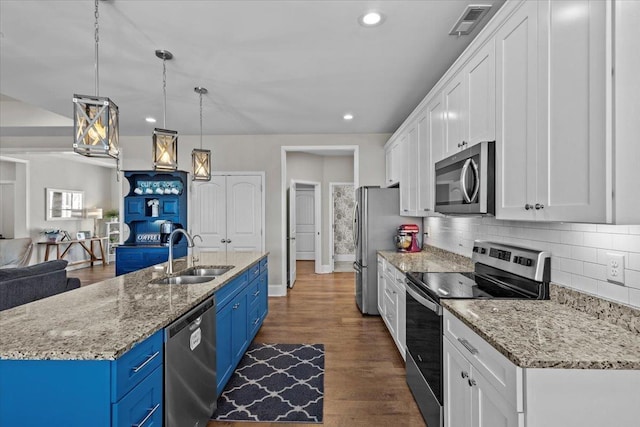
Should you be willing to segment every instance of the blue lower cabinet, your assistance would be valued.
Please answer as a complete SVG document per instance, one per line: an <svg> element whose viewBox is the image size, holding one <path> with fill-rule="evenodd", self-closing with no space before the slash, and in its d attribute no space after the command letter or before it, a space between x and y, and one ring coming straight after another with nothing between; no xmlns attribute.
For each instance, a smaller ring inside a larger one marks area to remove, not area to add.
<svg viewBox="0 0 640 427"><path fill-rule="evenodd" d="M266 257L259 262L248 268L248 270L228 284L216 291L217 304L216 325L217 389L218 395L223 391L234 370L240 361L244 353L262 325L267 312L268 297L267 268Z"/></svg>
<svg viewBox="0 0 640 427"><path fill-rule="evenodd" d="M140 383L130 391L120 400L116 403L112 405L112 426L115 427L143 426L148 427L162 427L163 421L163 367L159 366Z"/></svg>
<svg viewBox="0 0 640 427"><path fill-rule="evenodd" d="M115 361L101 360L0 360L0 426L35 426L44 425L74 427L114 427L138 425L147 417L146 426L162 426L163 372L162 330L153 335L137 345Z"/></svg>
<svg viewBox="0 0 640 427"><path fill-rule="evenodd" d="M168 247L123 246L118 246L116 249L116 276L132 272L164 262L168 261ZM187 256L187 248L186 244L179 244L173 248L173 253L174 259Z"/></svg>

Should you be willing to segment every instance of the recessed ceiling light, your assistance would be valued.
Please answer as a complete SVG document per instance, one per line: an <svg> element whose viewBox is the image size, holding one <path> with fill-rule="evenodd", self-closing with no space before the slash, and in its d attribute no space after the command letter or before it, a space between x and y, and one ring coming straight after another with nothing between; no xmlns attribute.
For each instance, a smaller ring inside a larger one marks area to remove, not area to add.
<svg viewBox="0 0 640 427"><path fill-rule="evenodd" d="M363 15L359 18L359 23L363 26L367 27L371 27L379 25L384 21L384 17L381 13L372 11L367 13Z"/></svg>
<svg viewBox="0 0 640 427"><path fill-rule="evenodd" d="M146 122L151 123L156 123L156 119L152 117L146 117L145 120Z"/></svg>
<svg viewBox="0 0 640 427"><path fill-rule="evenodd" d="M349 121L353 119L354 118L353 114L348 113L343 116L343 118L344 120Z"/></svg>

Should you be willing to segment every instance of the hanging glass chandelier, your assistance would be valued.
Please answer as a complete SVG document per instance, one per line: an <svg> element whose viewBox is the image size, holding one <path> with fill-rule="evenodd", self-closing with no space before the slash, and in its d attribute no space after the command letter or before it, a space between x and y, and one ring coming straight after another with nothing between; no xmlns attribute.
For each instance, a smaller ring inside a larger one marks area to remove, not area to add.
<svg viewBox="0 0 640 427"><path fill-rule="evenodd" d="M153 145L152 150L154 170L177 170L178 166L177 153L177 149L178 135L177 131L167 130L166 127L166 61L174 58L170 51L163 50L156 50L155 53L157 57L163 60L163 126L165 129L155 128L153 134Z"/></svg>
<svg viewBox="0 0 640 427"><path fill-rule="evenodd" d="M200 149L193 149L192 154L192 166L193 180L204 181L211 181L211 151L202 149L202 125L203 117L202 96L208 92L206 88L202 87L197 87L193 90L199 94L200 120Z"/></svg>
<svg viewBox="0 0 640 427"><path fill-rule="evenodd" d="M73 94L74 112L74 139L73 148L75 152L85 156L119 158L119 133L118 106L107 97L99 97L99 29L98 20L99 16L98 5L98 0L95 0L95 28L94 32L95 44L95 96Z"/></svg>

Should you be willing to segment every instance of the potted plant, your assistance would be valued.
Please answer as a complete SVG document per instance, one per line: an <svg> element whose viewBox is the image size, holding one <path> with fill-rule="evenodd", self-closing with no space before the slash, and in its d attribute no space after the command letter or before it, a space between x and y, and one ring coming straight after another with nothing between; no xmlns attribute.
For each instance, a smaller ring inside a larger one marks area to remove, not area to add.
<svg viewBox="0 0 640 427"><path fill-rule="evenodd" d="M116 209L109 209L105 211L104 216L109 222L118 222L119 218L119 211Z"/></svg>

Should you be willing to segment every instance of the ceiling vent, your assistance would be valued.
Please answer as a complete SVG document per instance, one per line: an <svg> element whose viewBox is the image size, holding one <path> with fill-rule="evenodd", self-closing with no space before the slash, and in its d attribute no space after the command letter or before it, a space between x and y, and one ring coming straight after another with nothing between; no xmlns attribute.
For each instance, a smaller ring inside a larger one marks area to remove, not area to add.
<svg viewBox="0 0 640 427"><path fill-rule="evenodd" d="M458 36L470 34L481 20L487 14L491 7L491 5L468 5L449 33L449 35L454 35Z"/></svg>

